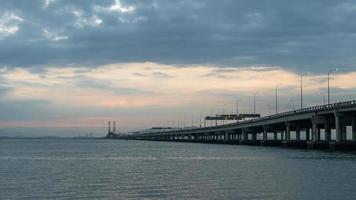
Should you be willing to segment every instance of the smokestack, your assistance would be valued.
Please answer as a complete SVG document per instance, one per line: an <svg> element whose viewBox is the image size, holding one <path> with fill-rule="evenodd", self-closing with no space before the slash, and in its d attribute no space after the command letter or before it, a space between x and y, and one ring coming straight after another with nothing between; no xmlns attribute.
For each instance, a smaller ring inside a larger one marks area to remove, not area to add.
<svg viewBox="0 0 356 200"><path fill-rule="evenodd" d="M113 121L113 132L116 132L116 121Z"/></svg>
<svg viewBox="0 0 356 200"><path fill-rule="evenodd" d="M108 133L112 132L111 131L111 121L108 121Z"/></svg>

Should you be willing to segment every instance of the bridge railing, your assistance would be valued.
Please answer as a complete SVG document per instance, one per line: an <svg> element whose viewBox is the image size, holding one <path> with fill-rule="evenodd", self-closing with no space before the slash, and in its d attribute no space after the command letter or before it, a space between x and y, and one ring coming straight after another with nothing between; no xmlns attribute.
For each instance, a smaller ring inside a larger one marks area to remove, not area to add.
<svg viewBox="0 0 356 200"><path fill-rule="evenodd" d="M353 101L340 102L329 104L315 106L301 109L295 110L279 113L272 115L267 116L253 119L244 121L239 123L239 124L248 123L256 121L260 121L263 120L276 118L290 116L297 114L300 114L313 112L330 110L342 108L347 107L355 106L356 104L356 100L351 100Z"/></svg>
<svg viewBox="0 0 356 200"><path fill-rule="evenodd" d="M166 131L168 130L164 130L157 132L150 132L153 133L158 133L177 132L181 132L195 130L199 129L200 130L208 130L212 129L229 127L234 126L241 124L245 124L248 123L261 121L266 120L283 117L290 116L297 114L300 114L313 112L331 110L338 109L348 107L356 106L356 100L351 100L353 101L339 102L330 104L322 105L315 106L301 109L289 111L263 117L237 122L223 125L206 127L198 127L200 128L195 127L191 127L183 128L172 130Z"/></svg>

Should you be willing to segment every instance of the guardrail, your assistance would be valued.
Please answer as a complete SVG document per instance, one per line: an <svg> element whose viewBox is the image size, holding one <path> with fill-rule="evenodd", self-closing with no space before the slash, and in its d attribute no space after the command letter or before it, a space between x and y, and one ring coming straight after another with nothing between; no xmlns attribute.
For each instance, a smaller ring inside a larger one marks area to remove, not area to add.
<svg viewBox="0 0 356 200"><path fill-rule="evenodd" d="M337 109L356 106L356 100L351 100L353 101L340 102L329 104L310 107L296 110L289 111L263 117L257 118L252 119L239 122L231 123L223 125L206 127L192 128L193 127L188 128L184 128L177 130L173 130L167 131L142 133L139 135L146 134L166 133L181 132L196 130L208 130L220 128L224 128L234 126L241 124L256 122L283 117L292 116L298 114L303 114L313 112L332 110Z"/></svg>

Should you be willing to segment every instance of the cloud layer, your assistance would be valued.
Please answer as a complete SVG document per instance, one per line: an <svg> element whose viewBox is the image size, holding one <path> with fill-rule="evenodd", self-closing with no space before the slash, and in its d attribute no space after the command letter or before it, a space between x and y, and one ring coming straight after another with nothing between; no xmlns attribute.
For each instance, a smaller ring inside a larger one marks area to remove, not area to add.
<svg viewBox="0 0 356 200"><path fill-rule="evenodd" d="M291 70L318 72L324 72L326 68L342 67L346 70L355 70L355 59L354 48L356 41L356 23L352 20L356 18L356 0L316 0L311 2L306 0L294 1L277 0L271 1L249 0L233 0L211 1L201 0L191 1L179 0L175 1L155 0L142 1L138 0L125 1L121 0L81 0L75 1L35 0L30 2L26 1L5 1L1 3L0 14L0 65L23 67L83 65L94 66L119 62L144 62L149 61L168 64L208 64L233 67L254 65L275 66L282 66Z"/></svg>
<svg viewBox="0 0 356 200"><path fill-rule="evenodd" d="M257 93L257 112L266 115L274 112L274 90L278 87L280 103L279 112L299 108L300 76L293 72L277 67L268 67L224 68L202 65L173 66L146 62L148 63L121 63L105 65L94 68L69 68L53 67L37 72L22 68L9 69L1 76L0 99L0 124L7 126L17 124L36 126L71 126L75 125L82 126L89 124L99 126L105 124L105 120L112 118L117 119L128 127L146 127L162 121L172 123L195 114L195 123L199 121L199 114L207 115L213 113L221 113L223 104L226 112L234 113L236 103L238 99L241 112L252 112L252 104L253 95ZM305 76L303 80L305 106L310 106L322 104L327 90L327 74ZM337 73L331 75L332 101L342 101L354 99L356 72L350 73Z"/></svg>
<svg viewBox="0 0 356 200"><path fill-rule="evenodd" d="M192 1L182 0L169 1L165 0L37 0L27 1L1 1L0 13L0 126L103 126L108 119L116 119L126 127L133 128L167 124L193 116L197 123L199 114L221 113L223 104L226 112L235 112L236 101L239 101L241 112L252 112L253 94L257 94L257 112L267 115L274 109L274 89L278 87L280 101L279 110L284 111L299 108L300 74L309 73L304 79L305 106L321 105L326 96L327 72L333 68L342 68L340 72L331 74L332 101L355 99L356 87L355 45L356 41L356 0L301 0L297 1L287 0L196 0Z"/></svg>

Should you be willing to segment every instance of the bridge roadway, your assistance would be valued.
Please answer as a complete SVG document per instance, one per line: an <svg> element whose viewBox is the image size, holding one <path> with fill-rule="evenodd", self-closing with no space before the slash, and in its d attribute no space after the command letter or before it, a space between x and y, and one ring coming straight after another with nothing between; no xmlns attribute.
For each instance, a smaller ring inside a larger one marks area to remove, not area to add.
<svg viewBox="0 0 356 200"><path fill-rule="evenodd" d="M356 100L312 107L286 112L264 117L216 126L197 128L174 130L151 133L141 133L130 135L128 139L141 140L167 141L182 142L213 143L255 145L306 148L323 149L350 150L356 150ZM348 126L351 126L351 137L347 137Z"/></svg>

